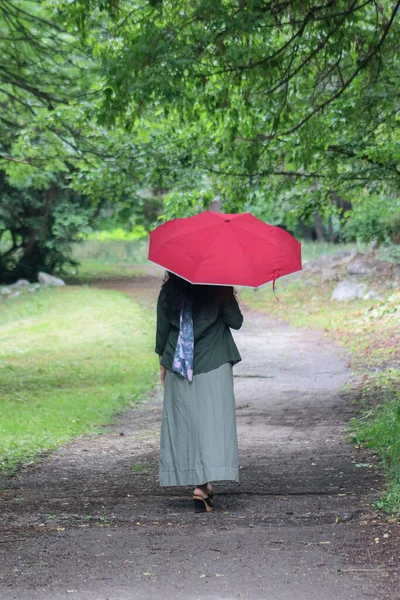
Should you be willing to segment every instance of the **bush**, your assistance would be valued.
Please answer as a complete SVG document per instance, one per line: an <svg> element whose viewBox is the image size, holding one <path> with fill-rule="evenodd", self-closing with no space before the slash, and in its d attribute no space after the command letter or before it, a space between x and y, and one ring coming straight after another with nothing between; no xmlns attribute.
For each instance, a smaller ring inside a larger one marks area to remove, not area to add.
<svg viewBox="0 0 400 600"><path fill-rule="evenodd" d="M347 219L343 227L343 233L344 239L366 242L376 241L380 246L383 242L400 244L400 198L396 198L375 196L365 196L358 202L353 204L353 210L346 214Z"/></svg>

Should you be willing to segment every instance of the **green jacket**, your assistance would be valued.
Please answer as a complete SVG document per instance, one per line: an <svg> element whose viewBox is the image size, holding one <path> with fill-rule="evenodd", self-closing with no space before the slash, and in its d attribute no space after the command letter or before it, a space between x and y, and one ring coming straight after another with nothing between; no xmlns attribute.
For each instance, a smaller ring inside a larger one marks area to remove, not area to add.
<svg viewBox="0 0 400 600"><path fill-rule="evenodd" d="M194 339L194 375L211 371L228 362L234 364L240 361L241 357L232 336L230 328L239 329L243 322L243 317L233 293L233 289L229 287L218 287L215 294L203 309L193 315ZM157 327L155 352L162 357L161 364L165 366L168 370L172 370L172 365L179 332L179 316L174 316L169 308L165 292L162 287L159 296L157 306Z"/></svg>

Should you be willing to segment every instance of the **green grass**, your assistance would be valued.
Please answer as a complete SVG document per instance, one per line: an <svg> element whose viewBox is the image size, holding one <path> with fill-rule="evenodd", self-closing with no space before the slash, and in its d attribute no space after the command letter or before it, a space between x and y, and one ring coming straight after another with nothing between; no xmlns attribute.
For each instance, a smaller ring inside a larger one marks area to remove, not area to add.
<svg viewBox="0 0 400 600"><path fill-rule="evenodd" d="M73 250L73 258L78 261L90 261L101 264L128 265L142 264L147 260L148 244L148 239L141 240L109 239L104 239L100 238L83 241L74 245Z"/></svg>
<svg viewBox="0 0 400 600"><path fill-rule="evenodd" d="M146 263L148 250L148 240L126 239L120 238L114 239L109 237L114 232L98 232L95 237L76 244L73 248L72 258L78 262L78 266L66 267L63 276L68 283L88 283L102 279L123 278L129 278L136 277L141 274L140 265Z"/></svg>
<svg viewBox="0 0 400 600"><path fill-rule="evenodd" d="M293 280L287 279L278 283L277 289L278 303L269 285L257 291L246 289L240 290L240 296L252 308L263 311L288 322L295 326L320 329L336 342L342 344L351 352L353 369L359 376L359 388L354 395L360 394L362 398L359 418L351 421L352 440L376 450L380 457L387 477L387 485L378 507L400 515L400 306L400 293L382 289L386 297L379 301L365 301L337 302L329 300L335 283L323 283L316 281L304 281L300 279Z"/></svg>
<svg viewBox="0 0 400 600"><path fill-rule="evenodd" d="M145 228L141 225L136 225L129 231L120 227L116 227L112 229L95 231L92 233L85 236L85 239L90 240L98 240L102 241L109 240L115 241L122 240L131 240L135 241L147 239L148 237L148 233Z"/></svg>
<svg viewBox="0 0 400 600"><path fill-rule="evenodd" d="M153 350L153 316L124 295L115 292L86 288L65 287L24 294L17 298L0 301L0 472L12 473L22 464L37 459L41 453L54 448L74 437L91 432L100 432L99 427L110 422L116 414L139 399L155 380L157 363Z"/></svg>
<svg viewBox="0 0 400 600"><path fill-rule="evenodd" d="M379 454L384 468L388 476L388 482L383 497L376 504L377 508L396 513L400 517L400 371L389 371L373 376L364 381L361 392L362 412L360 417L351 421L352 436L351 441L374 450Z"/></svg>
<svg viewBox="0 0 400 600"><path fill-rule="evenodd" d="M134 278L143 275L139 265L113 264L103 264L99 262L91 260L84 260L77 267L67 268L64 277L65 281L70 284L81 284L90 283L101 280L112 279Z"/></svg>
<svg viewBox="0 0 400 600"><path fill-rule="evenodd" d="M315 259L321 256L333 254L340 251L350 251L367 252L367 244L358 243L352 242L335 244L327 242L307 241L302 241L302 254L303 260L310 260Z"/></svg>

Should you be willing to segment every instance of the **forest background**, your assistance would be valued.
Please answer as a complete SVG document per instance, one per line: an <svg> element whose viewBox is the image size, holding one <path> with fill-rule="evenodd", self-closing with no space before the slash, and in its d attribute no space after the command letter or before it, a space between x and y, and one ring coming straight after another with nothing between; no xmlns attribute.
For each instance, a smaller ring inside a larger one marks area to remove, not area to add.
<svg viewBox="0 0 400 600"><path fill-rule="evenodd" d="M318 1L200 0L196 2L149 0L3 0L0 9L0 279L7 283L19 277L35 279L38 271L62 272L71 257L71 243L98 229L121 227L142 236L161 219L194 214L219 197L224 212L249 211L302 237L331 240L358 240L397 244L400 238L399 156L400 3L389 0Z"/></svg>

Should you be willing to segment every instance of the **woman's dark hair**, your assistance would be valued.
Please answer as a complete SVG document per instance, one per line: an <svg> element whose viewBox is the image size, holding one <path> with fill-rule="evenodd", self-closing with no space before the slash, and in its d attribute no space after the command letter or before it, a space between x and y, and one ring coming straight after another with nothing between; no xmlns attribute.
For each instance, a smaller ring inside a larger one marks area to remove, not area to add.
<svg viewBox="0 0 400 600"><path fill-rule="evenodd" d="M227 291L228 289L220 286L206 285L198 285L192 284L171 272L167 271L162 286L166 294L169 307L175 317L179 317L182 305L185 299L191 300L193 311L195 313L201 310L211 300Z"/></svg>

